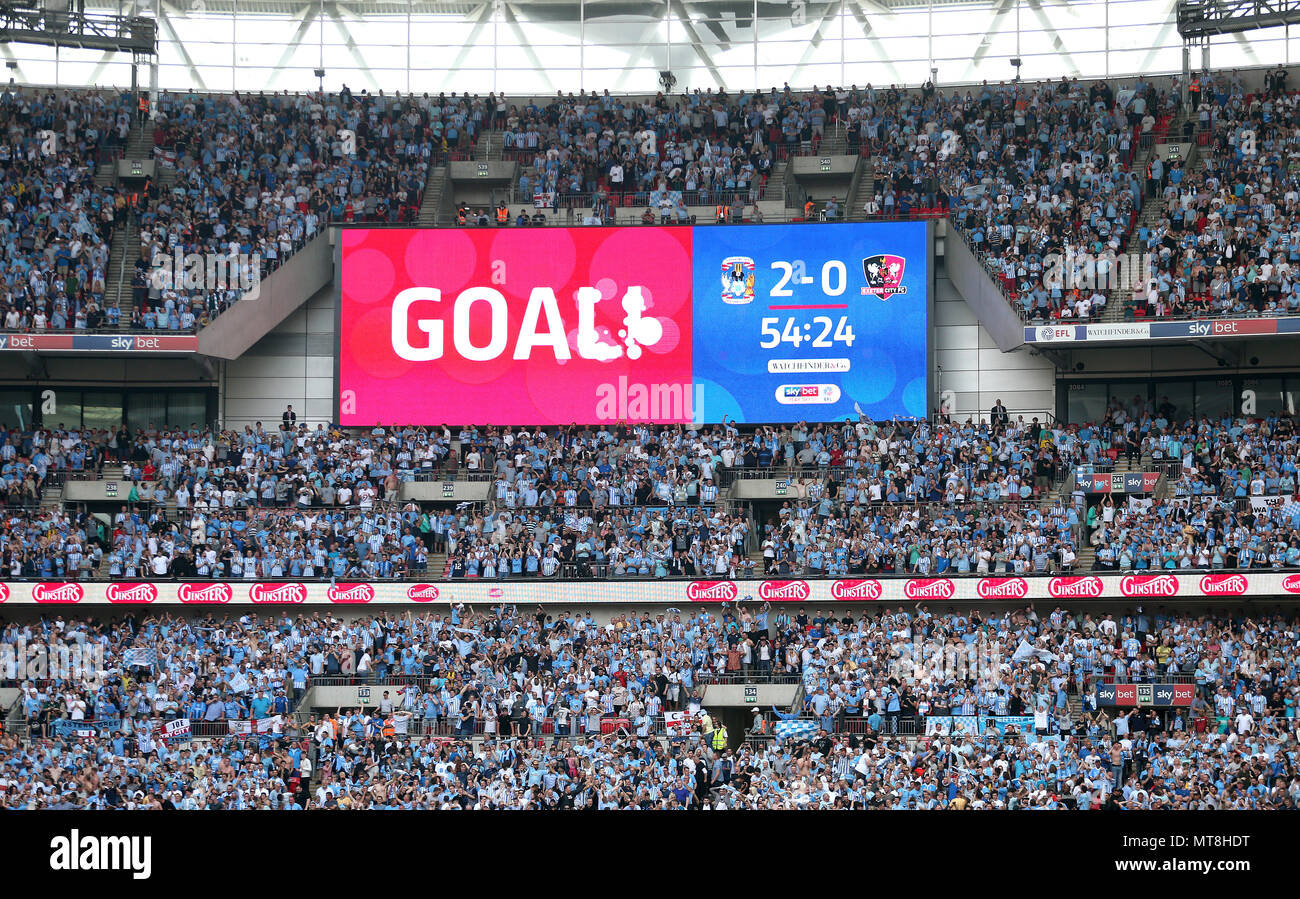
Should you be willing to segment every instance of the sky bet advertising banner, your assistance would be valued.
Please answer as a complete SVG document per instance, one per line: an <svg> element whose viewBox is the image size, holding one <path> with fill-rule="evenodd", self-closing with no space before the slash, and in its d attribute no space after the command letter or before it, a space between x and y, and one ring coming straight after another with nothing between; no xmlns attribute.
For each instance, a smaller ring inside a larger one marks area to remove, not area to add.
<svg viewBox="0 0 1300 899"><path fill-rule="evenodd" d="M344 425L408 423L547 424L614 422L785 422L855 418L859 410L874 420L927 414L929 286L927 222L684 227L441 229L345 229L342 233L338 420Z"/></svg>

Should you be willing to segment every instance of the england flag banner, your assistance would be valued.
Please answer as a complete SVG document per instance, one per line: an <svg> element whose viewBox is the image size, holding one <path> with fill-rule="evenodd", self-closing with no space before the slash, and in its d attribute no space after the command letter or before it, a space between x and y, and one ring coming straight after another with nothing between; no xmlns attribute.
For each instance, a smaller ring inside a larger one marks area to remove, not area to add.
<svg viewBox="0 0 1300 899"><path fill-rule="evenodd" d="M671 711L664 713L664 719L665 733L671 737L686 736L698 732L700 724L700 719L698 715L694 715L687 712Z"/></svg>

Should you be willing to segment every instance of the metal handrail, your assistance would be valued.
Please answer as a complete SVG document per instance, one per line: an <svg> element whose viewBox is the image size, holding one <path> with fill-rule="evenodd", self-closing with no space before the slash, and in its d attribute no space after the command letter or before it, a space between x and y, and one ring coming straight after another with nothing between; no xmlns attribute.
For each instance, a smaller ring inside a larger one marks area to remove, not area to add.
<svg viewBox="0 0 1300 899"><path fill-rule="evenodd" d="M804 466L736 466L714 468L714 478L723 488L738 480L775 480L788 482L823 481L830 479L841 482L847 479L869 477L859 469L843 465L831 465L821 466L814 463ZM1054 464L1052 477L1054 481L1062 474L1068 464ZM921 501L900 500L894 503L882 501L886 505L908 504ZM1028 501L1015 497L1009 497L1001 502Z"/></svg>
<svg viewBox="0 0 1300 899"><path fill-rule="evenodd" d="M114 326L106 322L96 328L77 328L73 327L57 328L48 327L38 329L33 327L17 328L8 328L0 327L0 334L31 334L36 335L53 334L62 336L83 334L96 335L103 333L109 333L113 335L135 335L155 337L159 336L186 335L197 333L202 328L197 324L190 328L179 328L174 330L169 328L135 328Z"/></svg>
<svg viewBox="0 0 1300 899"><path fill-rule="evenodd" d="M1164 683L1187 684L1194 684L1198 682L1195 673L1171 672L1162 675L1158 674L1148 677L1144 676L1120 675L1090 675L1085 679L1082 693L1086 694L1094 689L1097 684L1159 684Z"/></svg>
<svg viewBox="0 0 1300 899"><path fill-rule="evenodd" d="M491 579L476 577L449 578L443 572L407 571L399 576L383 579L362 575L352 579L325 574L312 577L262 576L251 578L222 576L192 577L169 576L146 579L127 579L101 572L87 576L63 578L84 583L114 582L123 584L196 582L201 583L296 583L311 584L364 582L369 583L427 583L437 585L450 585L480 583L579 582L599 581L688 583L694 581L731 580L738 584L756 584L765 580L831 581L858 578L889 581L924 577L910 572L864 572L831 575L817 572L762 573L761 566L751 571L742 570L734 580L725 574L688 576L625 573L616 575L610 571L608 563L591 562L588 567L605 569L599 574L580 574L578 563L564 563L555 575L528 574L499 576ZM1150 568L1149 574L1185 574L1199 572L1236 572L1261 574L1278 571L1290 572L1300 570L1300 566L1285 566L1276 570L1269 566L1196 568ZM964 572L949 569L937 577L958 580L1010 577L1030 579L1065 576L1071 572L1029 570L1020 574ZM1118 577L1148 571L1144 569L1076 569L1072 573L1103 578ZM4 578L8 583L31 583L47 581L47 577L25 576ZM431 557L443 555L442 549L428 553Z"/></svg>
<svg viewBox="0 0 1300 899"><path fill-rule="evenodd" d="M722 684L798 684L803 682L803 675L799 673L785 673L773 672L765 673L753 670L752 665L749 673L727 673L723 674L709 673L696 674L695 679L696 685Z"/></svg>

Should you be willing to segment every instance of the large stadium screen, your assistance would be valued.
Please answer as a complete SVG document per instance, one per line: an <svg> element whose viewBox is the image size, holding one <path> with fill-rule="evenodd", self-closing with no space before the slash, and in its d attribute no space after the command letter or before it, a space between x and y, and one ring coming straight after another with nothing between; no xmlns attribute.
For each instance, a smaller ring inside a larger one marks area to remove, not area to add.
<svg viewBox="0 0 1300 899"><path fill-rule="evenodd" d="M615 422L786 422L866 416L876 419L925 416L928 407L929 241L926 222L625 228L351 229L343 231L339 358L339 423L346 425L413 423L552 424Z"/></svg>

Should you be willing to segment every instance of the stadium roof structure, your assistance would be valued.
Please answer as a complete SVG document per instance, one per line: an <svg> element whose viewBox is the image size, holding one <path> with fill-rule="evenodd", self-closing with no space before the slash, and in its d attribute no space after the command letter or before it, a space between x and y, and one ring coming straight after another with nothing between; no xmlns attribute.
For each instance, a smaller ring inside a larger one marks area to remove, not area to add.
<svg viewBox="0 0 1300 899"><path fill-rule="evenodd" d="M50 10L18 3L0 3L0 42L18 41L58 47L149 54L156 52L156 21L150 17L134 15L126 16L107 13L87 13L63 10Z"/></svg>
<svg viewBox="0 0 1300 899"><path fill-rule="evenodd" d="M1176 13L1179 33L1186 39L1201 39L1215 35L1232 34L1270 27L1285 26L1300 22L1300 2L1296 0L1179 0Z"/></svg>
<svg viewBox="0 0 1300 899"><path fill-rule="evenodd" d="M158 70L152 86L177 90L311 90L319 87L414 92L463 91L531 97L583 89L645 94L660 89L660 72L673 72L675 91L779 85L918 84L932 77L948 85L1073 76L1086 78L1175 73L1185 68L1177 0L669 0L641 3L624 0L215 0L87 0L87 12L151 16L157 21ZM8 61L16 79L27 83L126 85L130 80L122 62L101 51L0 43L0 57ZM1255 31L1247 41L1235 34L1209 35L1216 66L1257 66L1289 61L1290 32L1283 25ZM1300 0L1224 0L1219 5L1287 6Z"/></svg>

